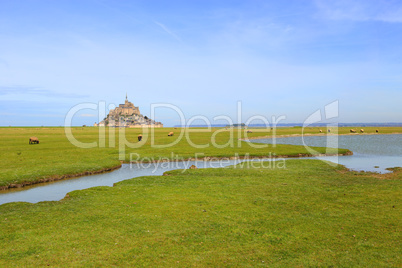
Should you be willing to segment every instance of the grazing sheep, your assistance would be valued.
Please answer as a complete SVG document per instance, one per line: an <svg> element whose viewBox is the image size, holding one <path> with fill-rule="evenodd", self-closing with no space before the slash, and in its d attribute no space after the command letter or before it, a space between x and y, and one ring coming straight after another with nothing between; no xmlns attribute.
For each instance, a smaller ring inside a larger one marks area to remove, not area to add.
<svg viewBox="0 0 402 268"><path fill-rule="evenodd" d="M252 133L252 131L251 130L247 130L247 133Z"/></svg>
<svg viewBox="0 0 402 268"><path fill-rule="evenodd" d="M364 133L364 129L360 129L360 132L363 133Z"/></svg>
<svg viewBox="0 0 402 268"><path fill-rule="evenodd" d="M356 130L352 129L350 129L351 134L352 133L356 133Z"/></svg>
<svg viewBox="0 0 402 268"><path fill-rule="evenodd" d="M29 142L29 144L36 144L34 143L39 144L39 141L37 137L30 137Z"/></svg>
<svg viewBox="0 0 402 268"><path fill-rule="evenodd" d="M320 128L319 133L322 133L322 130Z"/></svg>
<svg viewBox="0 0 402 268"><path fill-rule="evenodd" d="M142 139L142 135L140 135L142 134L138 135L138 141L141 141Z"/></svg>
<svg viewBox="0 0 402 268"><path fill-rule="evenodd" d="M173 136L175 134L173 132L169 132L168 136Z"/></svg>

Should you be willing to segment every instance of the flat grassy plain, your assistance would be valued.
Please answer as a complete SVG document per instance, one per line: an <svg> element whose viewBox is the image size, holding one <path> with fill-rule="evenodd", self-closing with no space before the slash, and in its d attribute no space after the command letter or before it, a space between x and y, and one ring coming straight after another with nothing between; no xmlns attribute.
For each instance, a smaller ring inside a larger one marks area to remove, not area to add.
<svg viewBox="0 0 402 268"><path fill-rule="evenodd" d="M32 204L19 202L0 205L0 267L49 266L67 267L88 266L193 266L197 267L214 266L222 267L243 266L325 266L401 267L402 263L400 258L401 204L401 169L395 169L394 173L380 175L375 173L351 172L341 166L333 167L321 161L294 159L279 167L265 162L239 165L220 169L205 169L168 171L165 175L136 178L117 183L114 187L98 187L71 192L61 201ZM272 155L296 156L309 153L301 146L279 145L255 149L250 143L238 140L245 137L270 136L273 132L262 129L253 129L251 134L243 130L231 132L223 129L187 129L189 140L185 137L172 147L159 148L151 145L151 136L138 129L126 129L125 137L135 148L125 147L124 155L119 155L119 129L106 129L106 136L99 141L98 128L73 128L74 137L81 142L105 142L105 146L85 149L74 146L66 137L63 128L0 128L0 179L1 185L115 167L130 160L130 153L137 153L142 160L181 159L200 157L267 156ZM155 129L153 137L156 145L165 145L176 139L181 129L164 129ZM278 128L275 135L300 135L302 128ZM402 128L379 128L381 133L402 133ZM307 128L305 134L326 135L326 128L319 134L319 128ZM28 145L29 136L37 136L41 142L37 145ZM339 134L349 134L349 128L339 128ZM141 133L145 135L142 143L138 143L136 136ZM365 128L365 133L374 134L376 128ZM347 149L330 151L334 153L348 153ZM166 137L169 131L175 131L175 137ZM316 148L318 152L326 153L326 148ZM194 145L206 145L201 149Z"/></svg>
<svg viewBox="0 0 402 268"><path fill-rule="evenodd" d="M108 267L112 266L217 267L257 266L282 267L401 267L401 255L401 170L382 175L348 171L341 166L333 167L317 160L286 160L286 168L269 168L266 163L255 163L251 166L237 166L219 169L205 169L168 171L164 176L151 176L132 179L121 182L113 187L97 187L69 193L69 197L57 202L23 203L9 203L0 206L0 267L51 266L71 267L84 266Z"/></svg>
<svg viewBox="0 0 402 268"><path fill-rule="evenodd" d="M84 143L97 143L94 148L80 148L71 143L66 136L64 127L21 128L15 127L9 128L0 128L0 187L7 187L12 184L19 184L30 183L48 179L57 179L64 175L68 176L85 172L94 172L119 166L121 162L127 162L137 159L147 161L166 159L170 160L209 157L231 157L248 155L257 157L268 156L290 156L309 155L308 151L302 146L278 145L274 147L270 145L264 148L254 148L250 143L238 140L247 137L251 138L260 136L283 135L301 135L302 128L278 128L275 133L269 129L251 129L252 133L248 133L243 129L227 130L223 128L201 129L179 129L169 128L155 129L154 133L139 129L103 128L105 134L99 138L103 129L91 127L82 127L72 128L72 134L77 141ZM381 128L379 133L387 133L402 132L402 128ZM40 144L28 145L29 136L39 137ZM304 133L319 134L319 128L307 128ZM347 149L333 150L328 153L348 153ZM348 133L350 128L340 128L338 133ZM375 128L367 128L365 133L375 133ZM317 148L318 153L326 153L326 148ZM137 139L138 134L143 134L143 140L139 143ZM176 136L170 137L166 136L170 131L174 131ZM178 140L177 144L161 148L171 143ZM178 141L181 130L184 136ZM120 131L124 131L124 136L120 137ZM326 130L324 129L321 135L326 135ZM126 146L126 141L131 146ZM120 149L124 147L124 152Z"/></svg>

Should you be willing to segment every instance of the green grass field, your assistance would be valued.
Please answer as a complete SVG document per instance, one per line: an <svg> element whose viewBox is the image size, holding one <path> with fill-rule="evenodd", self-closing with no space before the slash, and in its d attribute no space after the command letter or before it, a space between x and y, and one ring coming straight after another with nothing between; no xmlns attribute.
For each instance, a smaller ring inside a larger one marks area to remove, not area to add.
<svg viewBox="0 0 402 268"><path fill-rule="evenodd" d="M63 201L34 203L8 203L0 206L0 267L51 266L73 267L80 266L108 267L112 266L217 267L259 266L290 267L400 267L402 263L400 258L401 204L401 171L383 175L348 171L341 167L333 167L317 160L291 160L286 162L286 168L265 168L256 162L251 168L234 167L218 169L203 169L169 172L164 176L141 177L124 181L113 187L99 187L72 192Z"/></svg>
<svg viewBox="0 0 402 268"><path fill-rule="evenodd" d="M293 159L280 166L263 163L218 169L205 169L168 171L164 176L142 177L124 181L113 187L97 187L69 193L65 199L55 202L0 204L0 267L51 266L61 267L92 266L166 266L198 267L271 266L286 267L325 266L400 267L401 193L402 170L398 169L393 173L383 175L348 171L341 166L333 167L321 161ZM170 147L151 146L151 136L145 134L142 143L137 142L138 129L127 129L125 137L135 149L124 145L124 155L119 154L120 139L117 129L107 129L105 137L99 140L98 128L73 128L73 135L81 142L98 142L98 147L86 149L77 147L70 143L62 128L0 128L0 186L89 171L96 171L120 165L120 161L129 162L131 153L138 154L142 160L151 160L199 157L267 156L272 155L297 156L309 153L301 146L279 145L275 147L255 148L249 143L238 140L246 137L270 136L273 132L255 128L248 134L243 130L232 132L222 129L190 129L178 143ZM157 129L153 136L156 145L165 145L178 138L180 129ZM280 128L275 135L300 135L302 128ZM307 128L305 133L316 135L326 135L326 128L319 134L319 128ZM380 133L402 133L402 128L380 128ZM38 136L40 144L28 145L29 136ZM349 128L340 128L339 134L349 134ZM375 128L365 128L365 134L375 133ZM347 153L348 149L341 149L330 153ZM166 137L169 131L175 131L175 137ZM319 153L327 152L325 148L316 148Z"/></svg>
<svg viewBox="0 0 402 268"><path fill-rule="evenodd" d="M251 156L272 156L277 155L290 156L309 155L308 151L302 146L279 145L275 147L271 145L265 148L254 148L250 143L238 140L247 137L269 136L273 134L272 130L262 129L254 129L249 134L243 129L231 131L223 129L214 128L210 130L206 129L190 129L183 133L183 137L179 140L180 132L185 130L169 128L156 129L154 134L144 132L140 129L122 129L126 132L123 139L118 136L121 129L106 128L104 137L99 138L99 128L89 127L72 128L72 132L75 139L83 143L97 142L97 146L93 148L79 148L72 144L66 137L64 128L42 128L0 128L0 187L6 187L11 184L20 184L34 182L50 178L58 178L62 175L71 175L86 172L93 172L114 167L121 165L119 160L126 162L138 159L147 161L163 159L181 159L209 157L229 157L250 155ZM301 134L301 128L278 128L275 135L294 135ZM384 133L402 132L402 128L382 128L379 132ZM28 141L31 136L39 137L40 143L29 145ZM308 128L305 133L319 134L319 128ZM158 148L177 140L179 141L173 147ZM338 151L334 149L328 153L347 153L348 149L342 149ZM374 133L376 128L365 128L366 133ZM140 133L144 135L142 142L138 142L137 137ZM318 153L326 153L326 148L317 148ZM174 131L176 136L170 137L166 136L170 131ZM349 129L341 128L339 133L348 133ZM125 139L131 145L125 146ZM121 148L125 151L120 156ZM321 135L326 135L326 129Z"/></svg>

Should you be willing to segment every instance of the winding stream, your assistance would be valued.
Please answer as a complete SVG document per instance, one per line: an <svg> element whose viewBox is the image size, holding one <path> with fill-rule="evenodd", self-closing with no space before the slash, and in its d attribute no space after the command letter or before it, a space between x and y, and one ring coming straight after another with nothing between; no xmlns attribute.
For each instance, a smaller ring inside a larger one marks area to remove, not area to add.
<svg viewBox="0 0 402 268"><path fill-rule="evenodd" d="M121 168L111 172L42 184L35 185L17 189L7 190L0 194L0 205L5 203L14 202L29 202L34 203L44 201L55 201L63 199L68 192L84 189L97 186L113 186L114 183L128 179L144 176L161 175L167 171L177 169L185 169L192 165L202 168L218 168L237 164L245 160L223 160L221 161L210 161L206 162L202 161L168 162L158 163L123 164ZM349 135L337 136L339 141L336 141L336 136L315 136L307 136L303 138L306 145L324 147L326 146L335 147L337 142L340 148L348 148L355 154L351 156L318 157L322 159L345 165L349 169L379 172L383 173L388 172L386 168L391 167L402 166L402 134L392 134L390 135ZM284 144L303 145L303 141L302 137L287 137L275 139L277 144ZM259 139L252 142L265 143L272 143L273 139Z"/></svg>
<svg viewBox="0 0 402 268"><path fill-rule="evenodd" d="M0 205L5 203L14 202L29 202L34 203L44 201L55 201L63 199L67 193L76 190L86 189L97 186L113 186L114 183L128 179L145 176L161 176L165 171L180 169L188 169L191 165L195 165L198 168L219 168L231 165L235 165L245 160L223 160L221 161L192 161L172 162L127 164L123 164L121 168L110 172L64 180L47 183L38 184L21 188L15 188L0 192Z"/></svg>

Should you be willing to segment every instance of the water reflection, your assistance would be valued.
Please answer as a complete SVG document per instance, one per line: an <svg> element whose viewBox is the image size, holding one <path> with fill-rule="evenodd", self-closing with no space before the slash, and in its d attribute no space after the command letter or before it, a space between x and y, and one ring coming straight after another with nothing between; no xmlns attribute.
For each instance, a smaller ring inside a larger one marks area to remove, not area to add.
<svg viewBox="0 0 402 268"><path fill-rule="evenodd" d="M330 161L344 165L350 169L360 171L367 171L384 173L388 172L386 168L402 166L402 134L376 135L342 135L338 136L338 148L345 148L349 149L354 153L352 156L330 157L319 157L317 158ZM323 147L327 146L327 137L323 135L324 136L305 136L304 141L307 146ZM285 137L283 138L278 138L274 141L278 144L303 145L303 141L302 137ZM253 142L273 144L273 139L260 139L258 140L253 140ZM330 139L333 144L328 144L328 146L336 147L335 139Z"/></svg>

